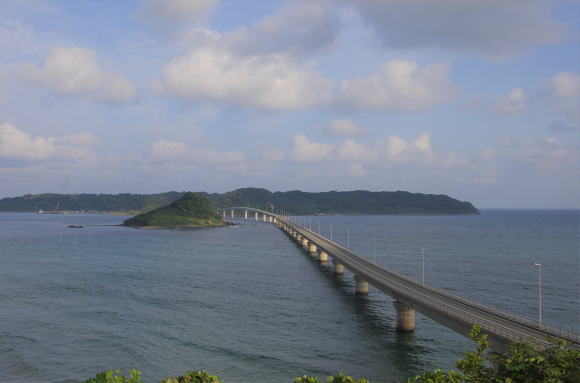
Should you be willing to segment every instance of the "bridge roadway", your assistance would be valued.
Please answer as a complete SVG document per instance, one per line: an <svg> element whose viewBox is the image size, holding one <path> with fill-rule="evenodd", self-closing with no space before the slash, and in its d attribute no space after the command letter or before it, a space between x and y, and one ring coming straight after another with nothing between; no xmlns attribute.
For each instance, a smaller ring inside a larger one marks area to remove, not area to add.
<svg viewBox="0 0 580 383"><path fill-rule="evenodd" d="M451 329L466 336L474 325L480 326L483 332L489 335L494 351L503 352L511 342L534 340L541 345L547 345L547 337L558 337L568 342L571 348L580 349L580 339L578 335L504 312L417 282L376 265L342 246L312 231L297 224L284 216L258 209L242 207L240 208L228 208L228 210L238 210L250 211L263 216L265 221L271 221L293 238L297 240L312 253L318 254L321 260L326 260L325 254L333 258L336 272L340 273L340 264L355 274L358 289L362 284L362 293L366 293L364 285L367 283L394 298L399 321L412 320L412 324L402 324L403 330L414 330L414 312L408 311L416 310Z"/></svg>

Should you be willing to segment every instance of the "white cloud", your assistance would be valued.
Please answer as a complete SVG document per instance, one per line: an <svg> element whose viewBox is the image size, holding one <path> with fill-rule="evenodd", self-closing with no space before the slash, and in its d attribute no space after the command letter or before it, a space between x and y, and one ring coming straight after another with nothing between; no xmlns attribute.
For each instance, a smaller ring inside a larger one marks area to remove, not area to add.
<svg viewBox="0 0 580 383"><path fill-rule="evenodd" d="M345 4L354 6L371 26L386 49L438 49L450 51L475 53L492 58L502 58L512 56L541 44L557 43L565 37L568 31L566 26L550 18L549 3L541 0L439 0L435 2L431 0L340 0Z"/></svg>
<svg viewBox="0 0 580 383"><path fill-rule="evenodd" d="M549 136L540 139L529 137L521 139L502 139L495 148L487 148L494 154L481 157L482 162L477 164L478 171L493 172L500 178L512 180L516 177L521 178L537 177L537 173L545 176L564 175L568 179L578 179L578 164L580 160L577 149L574 144L565 145L554 137Z"/></svg>
<svg viewBox="0 0 580 383"><path fill-rule="evenodd" d="M283 150L277 149L270 149L262 153L262 156L266 161L271 162L280 162L285 160L286 158L286 154Z"/></svg>
<svg viewBox="0 0 580 383"><path fill-rule="evenodd" d="M378 72L366 78L343 80L338 98L339 103L348 107L360 109L364 108L379 109L390 111L414 111L424 109L455 98L458 92L458 87L451 82L448 76L449 72L449 66L443 63L431 64L421 68L415 63L407 61L392 61L384 64Z"/></svg>
<svg viewBox="0 0 580 383"><path fill-rule="evenodd" d="M59 143L71 145L90 145L96 143L97 141L96 137L92 133L88 132L80 132L75 134L70 135L66 135L56 139L56 142Z"/></svg>
<svg viewBox="0 0 580 383"><path fill-rule="evenodd" d="M432 147L431 146L431 137L430 133L422 133L418 138L413 141L413 145L416 149L420 151L420 152L427 153L431 152Z"/></svg>
<svg viewBox="0 0 580 383"><path fill-rule="evenodd" d="M552 80L552 86L555 93L557 97L564 99L580 99L580 74L573 73L569 72L562 72L555 76Z"/></svg>
<svg viewBox="0 0 580 383"><path fill-rule="evenodd" d="M544 95L544 99L553 115L562 120L552 123L555 131L575 130L580 129L580 74L568 72L563 72L558 74L551 79L547 90Z"/></svg>
<svg viewBox="0 0 580 383"><path fill-rule="evenodd" d="M519 114L525 112L527 108L527 97L523 89L519 88L513 88L508 94L498 99L492 109L495 114L504 115L508 115Z"/></svg>
<svg viewBox="0 0 580 383"><path fill-rule="evenodd" d="M545 137L544 140L546 143L553 144L559 144L559 141L554 137L548 136L550 137Z"/></svg>
<svg viewBox="0 0 580 383"><path fill-rule="evenodd" d="M276 55L241 57L224 50L204 48L173 59L164 67L162 79L153 81L154 88L166 94L189 100L204 101L221 101L243 106L279 110L301 109L328 102L331 96L332 81L324 78L306 68L301 67L283 55Z"/></svg>
<svg viewBox="0 0 580 383"><path fill-rule="evenodd" d="M117 74L104 71L99 65L94 51L77 47L67 48L53 48L50 56L44 61L44 66L40 68L33 64L23 64L20 68L20 77L33 84L43 86L63 94L78 95L95 100L113 102L128 102L136 98L136 90L133 84Z"/></svg>
<svg viewBox="0 0 580 383"><path fill-rule="evenodd" d="M349 175L353 177L362 177L368 175L368 171L360 164L351 164L348 171L348 175Z"/></svg>
<svg viewBox="0 0 580 383"><path fill-rule="evenodd" d="M353 140L346 140L337 150L338 158L345 160L356 162L375 162L379 159L380 155L378 150L373 148L367 147Z"/></svg>
<svg viewBox="0 0 580 383"><path fill-rule="evenodd" d="M299 134L294 137L294 145L293 149L290 153L290 157L294 160L300 162L318 162L327 160L331 158L333 147L332 145L323 143L312 142L303 134Z"/></svg>
<svg viewBox="0 0 580 383"><path fill-rule="evenodd" d="M316 127L316 130L324 133L330 136L335 137L352 137L359 136L364 134L368 131L354 124L351 120L347 119L336 119L338 120L333 120L327 125L320 125Z"/></svg>
<svg viewBox="0 0 580 383"><path fill-rule="evenodd" d="M396 136L389 136L385 142L381 144L385 146L388 164L405 163L419 164L424 166L440 168L452 168L467 165L469 161L454 153L434 149L431 142L431 133L424 132L413 140L409 140Z"/></svg>
<svg viewBox="0 0 580 383"><path fill-rule="evenodd" d="M397 157L408 149L409 145L407 141L397 136L390 136L387 140L387 154L390 159L393 159Z"/></svg>
<svg viewBox="0 0 580 383"><path fill-rule="evenodd" d="M185 144L181 142L168 141L164 140L160 140L152 143L151 146L150 151L148 155L148 159L155 161L167 161L183 159L189 154L189 150Z"/></svg>
<svg viewBox="0 0 580 383"><path fill-rule="evenodd" d="M36 45L34 29L32 26L22 23L22 22L0 17L0 52L2 52L2 58L5 59L12 55L16 56L25 53L29 53Z"/></svg>
<svg viewBox="0 0 580 383"><path fill-rule="evenodd" d="M200 21L216 6L219 0L142 0L137 14L157 28L168 28L172 29L178 26L181 26Z"/></svg>
<svg viewBox="0 0 580 383"><path fill-rule="evenodd" d="M425 132L418 136L415 140L409 141L397 136L391 136L387 138L387 156L391 161L411 160L415 160L419 158L423 158L427 155L432 154L431 135Z"/></svg>
<svg viewBox="0 0 580 383"><path fill-rule="evenodd" d="M18 129L9 123L2 123L0 126L0 158L7 158L25 160L44 160L67 159L82 160L92 155L92 149L84 147L87 145L86 139L91 133L82 132L74 136L65 136L61 138L47 137L33 137L29 134L23 131ZM84 137L85 141L81 143L77 142L71 142L69 137Z"/></svg>
<svg viewBox="0 0 580 383"><path fill-rule="evenodd" d="M144 159L149 162L179 162L183 165L194 165L198 164L222 166L223 165L241 165L245 164L245 153L238 151L227 151L221 152L213 149L193 147L178 141L171 141L161 140L152 143L148 152Z"/></svg>

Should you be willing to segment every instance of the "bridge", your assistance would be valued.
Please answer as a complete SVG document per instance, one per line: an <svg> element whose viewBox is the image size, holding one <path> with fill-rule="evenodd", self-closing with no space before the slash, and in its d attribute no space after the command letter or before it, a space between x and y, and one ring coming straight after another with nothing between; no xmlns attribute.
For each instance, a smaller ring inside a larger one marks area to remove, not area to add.
<svg viewBox="0 0 580 383"><path fill-rule="evenodd" d="M473 325L478 325L484 333L488 334L494 351L505 352L509 344L515 342L533 342L545 346L549 344L548 338L559 338L569 342L568 348L580 349L580 336L570 332L527 319L483 305L412 280L375 264L321 235L292 221L289 216L248 207L232 207L220 210L224 218L235 218L235 211L240 211L245 219L253 217L256 221L270 222L275 225L322 263L328 262L332 258L334 274L343 275L346 268L354 274L357 294L368 294L370 285L392 297L397 316L396 327L398 332L410 332L415 330L415 310L420 313L467 337Z"/></svg>

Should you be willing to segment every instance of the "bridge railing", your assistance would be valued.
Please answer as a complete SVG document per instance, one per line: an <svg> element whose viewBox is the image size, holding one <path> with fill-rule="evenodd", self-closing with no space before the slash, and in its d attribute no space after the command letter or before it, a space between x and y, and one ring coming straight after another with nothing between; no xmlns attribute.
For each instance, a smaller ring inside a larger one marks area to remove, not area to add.
<svg viewBox="0 0 580 383"><path fill-rule="evenodd" d="M289 224L305 234L315 238L318 238L335 246L340 248L350 256L361 262L367 263L369 267L378 268L384 272L413 284L417 287L428 290L433 293L449 298L469 306L474 307L480 310L525 326L536 329L553 336L562 338L576 343L580 343L580 337L570 331L561 329L517 316L467 299L429 286L424 285L371 263L364 258L357 255L348 249L300 225L282 218L285 223ZM397 293L407 295L408 289L394 287L391 282L390 287ZM411 296L406 299L414 299L418 298L433 307L429 299L425 299ZM316 239L310 238L315 244L323 249L329 251L319 242L317 243ZM456 316L457 312L454 310L445 310L450 315ZM506 331L502 331L511 339L519 339L511 335ZM351 263L344 260L340 260L345 263Z"/></svg>
<svg viewBox="0 0 580 383"><path fill-rule="evenodd" d="M356 269L360 266L364 266L372 268L386 274L385 278L394 277L414 286L415 287L458 302L465 305L530 328L538 330L549 335L562 338L578 344L580 343L580 337L570 331L547 325L496 309L438 289L422 284L376 265L339 244L301 225L296 223L285 217L276 213L260 209L245 207L228 207L221 210L247 210L274 216L281 221L308 236L319 247L340 259L345 257L335 255L320 242L323 241L339 248L360 265L355 265L347 259L340 260L352 269ZM405 296L405 299L419 301L424 305L434 308L466 323L477 324L484 329L497 335L513 341L524 339L538 339L514 330L506 330L485 319L472 314L464 314L452 308L442 308L440 302L434 304L433 299L425 298L414 290L413 294L409 294L410 289L389 279L388 284L393 293Z"/></svg>

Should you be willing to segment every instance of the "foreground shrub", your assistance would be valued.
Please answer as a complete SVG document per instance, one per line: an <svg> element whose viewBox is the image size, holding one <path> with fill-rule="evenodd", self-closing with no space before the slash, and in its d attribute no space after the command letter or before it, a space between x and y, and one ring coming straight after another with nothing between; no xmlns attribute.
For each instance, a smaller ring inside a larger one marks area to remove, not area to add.
<svg viewBox="0 0 580 383"><path fill-rule="evenodd" d="M515 343L510 346L507 353L500 355L487 355L490 344L487 335L481 333L480 327L474 326L470 333L470 338L476 342L476 349L465 353L463 358L457 361L456 365L460 372L452 371L444 372L439 369L416 376L407 380L406 383L580 383L580 351L566 348L566 344L562 341L553 342L549 347L544 348L532 343ZM493 360L496 367L492 367L487 363L489 359Z"/></svg>
<svg viewBox="0 0 580 383"><path fill-rule="evenodd" d="M326 382L329 383L371 383L367 379L361 378L358 380L353 379L351 376L347 376L340 372L337 376L331 376L327 377ZM294 383L320 383L318 379L315 377L304 375L303 377L299 377L294 379Z"/></svg>
<svg viewBox="0 0 580 383"><path fill-rule="evenodd" d="M184 375L177 378L164 378L160 383L223 383L215 376L211 375L204 371L189 371Z"/></svg>
<svg viewBox="0 0 580 383"><path fill-rule="evenodd" d="M456 365L459 371L445 371L437 369L407 379L405 383L580 383L580 351L568 349L563 341L557 341L545 348L529 343L517 343L510 346L507 353L503 355L488 355L490 343L487 335L481 333L481 329L475 325L470 334L470 338L476 342L476 348L465 353L463 358L457 361ZM140 371L131 370L128 377L120 376L118 370L101 372L94 378L87 379L84 383L142 383ZM185 375L174 378L165 378L159 383L222 383L216 376L210 375L204 371L189 371ZM371 383L367 379L361 378L357 380L340 372L337 376L330 376L326 379L326 383ZM320 383L316 377L305 375L294 379L294 383ZM495 368L488 363L489 359L493 360Z"/></svg>
<svg viewBox="0 0 580 383"><path fill-rule="evenodd" d="M87 379L84 383L143 383L141 379L141 372L134 369L130 370L130 374L129 377L119 376L120 370L116 370L106 371L105 372L97 373L95 378L91 378Z"/></svg>

